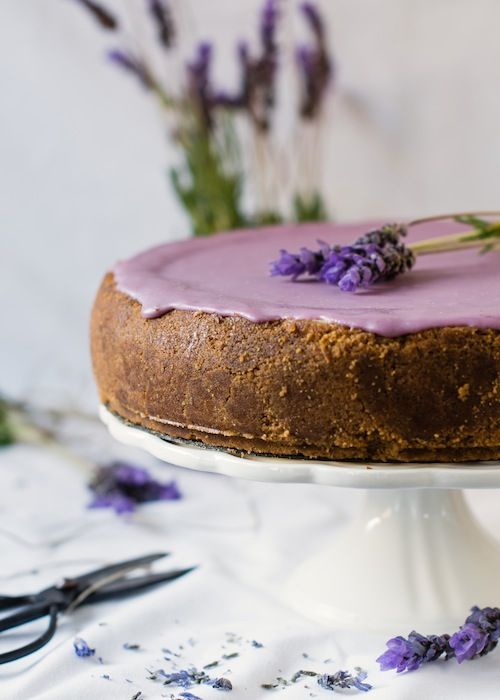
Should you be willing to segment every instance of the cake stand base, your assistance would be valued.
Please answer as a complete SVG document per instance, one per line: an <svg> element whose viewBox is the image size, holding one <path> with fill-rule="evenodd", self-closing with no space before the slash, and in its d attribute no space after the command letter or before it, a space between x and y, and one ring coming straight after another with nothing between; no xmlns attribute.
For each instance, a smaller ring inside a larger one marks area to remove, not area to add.
<svg viewBox="0 0 500 700"><path fill-rule="evenodd" d="M470 510L460 488L500 488L500 462L470 464L384 465L241 456L222 451L171 442L127 424L101 407L101 417L114 437L123 443L144 449L160 459L179 466L260 481L314 483L325 486L367 489L367 500L360 514L316 554L302 563L285 586L283 596L293 608L308 617L336 627L348 627L402 634L415 628L424 633L441 633L454 629L463 622L471 606L500 606L500 545L480 527Z"/></svg>
<svg viewBox="0 0 500 700"><path fill-rule="evenodd" d="M286 586L285 597L294 609L320 622L341 626L404 633L416 627L424 633L441 633L462 623L472 605L500 605L500 546L478 525L460 490L400 489L369 491L365 505L360 514L328 545L301 564Z"/></svg>

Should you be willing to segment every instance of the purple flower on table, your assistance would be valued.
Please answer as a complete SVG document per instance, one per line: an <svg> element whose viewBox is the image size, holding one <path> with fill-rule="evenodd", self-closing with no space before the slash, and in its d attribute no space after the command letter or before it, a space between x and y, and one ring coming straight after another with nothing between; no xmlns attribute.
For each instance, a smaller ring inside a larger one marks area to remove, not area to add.
<svg viewBox="0 0 500 700"><path fill-rule="evenodd" d="M465 622L475 624L482 630L488 633L489 637L490 643L497 643L500 637L500 608L496 608L489 607L481 608L474 606L471 611Z"/></svg>
<svg viewBox="0 0 500 700"><path fill-rule="evenodd" d="M175 36L175 29L171 7L169 5L165 0L148 0L149 11L156 25L160 44L167 49L172 47Z"/></svg>
<svg viewBox="0 0 500 700"><path fill-rule="evenodd" d="M376 659L382 671L395 669L399 673L406 671L412 671L417 669L424 663L435 661L443 655L449 655L449 635L434 635L424 636L414 631L409 634L407 639L400 635L387 641L387 651Z"/></svg>
<svg viewBox="0 0 500 700"><path fill-rule="evenodd" d="M95 649L90 647L84 639L80 638L76 638L73 642L74 652L79 657L89 657L95 655Z"/></svg>
<svg viewBox="0 0 500 700"><path fill-rule="evenodd" d="M110 465L99 468L89 486L93 494L93 499L89 506L91 508L113 508L117 514L129 513L133 512L139 504L165 500L177 500L182 497L175 481L162 483L154 479L148 470L122 462L116 462Z"/></svg>
<svg viewBox="0 0 500 700"><path fill-rule="evenodd" d="M113 49L108 52L108 57L111 62L122 69L134 75L146 89L155 89L155 83L154 79L145 63L140 59L132 54L131 52L120 49Z"/></svg>
<svg viewBox="0 0 500 700"><path fill-rule="evenodd" d="M481 654L486 647L489 640L488 633L484 631L474 623L470 622L463 625L456 633L452 635L449 642L450 646L453 650L458 663L471 659Z"/></svg>

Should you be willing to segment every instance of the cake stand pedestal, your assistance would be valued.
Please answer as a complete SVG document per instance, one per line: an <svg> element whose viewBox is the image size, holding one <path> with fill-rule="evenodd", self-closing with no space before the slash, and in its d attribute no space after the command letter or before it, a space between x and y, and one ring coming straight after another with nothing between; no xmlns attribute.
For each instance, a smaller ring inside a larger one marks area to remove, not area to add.
<svg viewBox="0 0 500 700"><path fill-rule="evenodd" d="M405 633L416 627L424 633L440 633L455 628L463 621L472 605L500 605L500 545L482 529L468 507L461 489L500 488L500 461L462 465L439 464L411 465L388 465L240 456L221 451L167 441L123 422L101 407L101 417L113 436L122 443L144 449L161 460L192 469L259 481L307 483L329 486L367 489L365 506L351 522L317 553L304 561L292 575L282 593L286 600L294 609L315 620L335 626Z"/></svg>

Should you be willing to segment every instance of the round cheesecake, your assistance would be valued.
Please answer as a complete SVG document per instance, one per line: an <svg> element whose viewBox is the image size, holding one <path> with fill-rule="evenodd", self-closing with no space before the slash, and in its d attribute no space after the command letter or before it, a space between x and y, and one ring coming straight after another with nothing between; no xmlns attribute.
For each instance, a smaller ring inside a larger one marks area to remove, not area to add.
<svg viewBox="0 0 500 700"><path fill-rule="evenodd" d="M500 460L500 251L479 255L474 249L419 256L414 269L397 278L351 294L316 280L293 280L269 276L269 263L278 257L280 249L318 248L317 240L345 246L377 225L373 222L353 225L307 224L238 231L162 245L117 264L104 278L92 313L92 352L94 369L102 403L119 418L169 439L196 441L207 446L267 455L393 462ZM412 229L407 243L465 229L461 224L438 222Z"/></svg>

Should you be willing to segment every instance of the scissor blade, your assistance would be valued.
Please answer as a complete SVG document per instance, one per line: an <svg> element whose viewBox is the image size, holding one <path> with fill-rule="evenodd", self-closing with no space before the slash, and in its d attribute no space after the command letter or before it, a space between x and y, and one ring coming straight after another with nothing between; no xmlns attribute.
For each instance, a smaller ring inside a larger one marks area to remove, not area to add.
<svg viewBox="0 0 500 700"><path fill-rule="evenodd" d="M172 581L177 579L193 571L196 567L172 570L171 571L139 577L130 577L113 583L97 591L82 602L84 604L112 600L119 597L133 594L151 586Z"/></svg>
<svg viewBox="0 0 500 700"><path fill-rule="evenodd" d="M168 551L167 552L155 553L136 558L115 563L95 570L86 574L70 579L76 582L81 590L96 582L113 574L122 571L124 576L129 571L146 566L156 561L169 555Z"/></svg>

